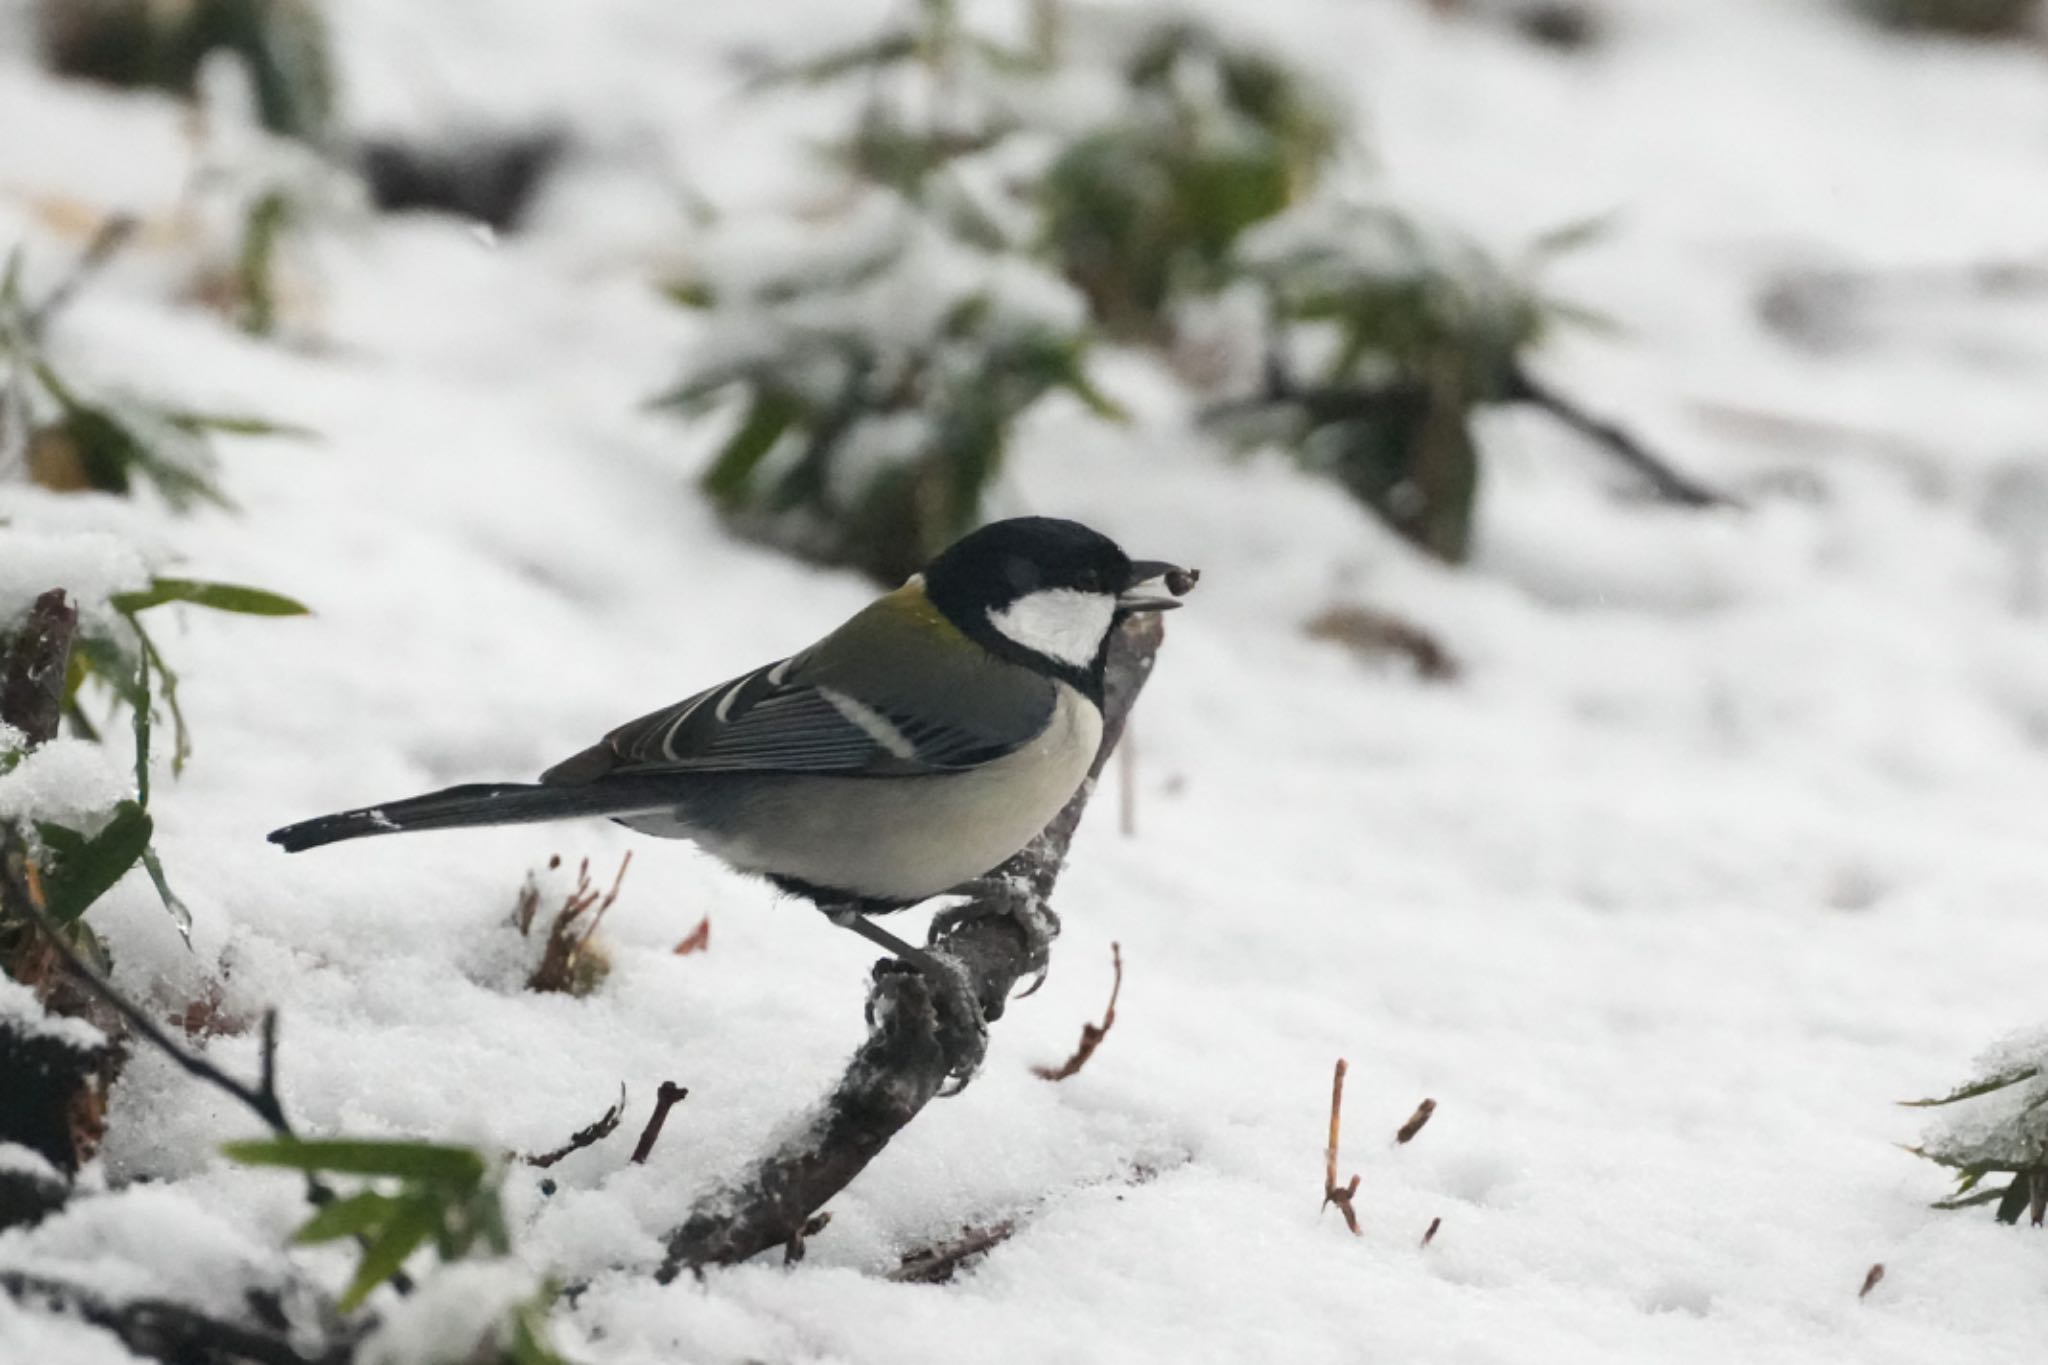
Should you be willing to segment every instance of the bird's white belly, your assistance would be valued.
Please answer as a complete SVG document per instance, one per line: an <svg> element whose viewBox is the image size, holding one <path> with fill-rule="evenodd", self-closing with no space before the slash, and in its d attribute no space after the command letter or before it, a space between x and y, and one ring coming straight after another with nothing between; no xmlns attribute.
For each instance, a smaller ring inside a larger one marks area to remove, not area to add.
<svg viewBox="0 0 2048 1365"><path fill-rule="evenodd" d="M914 901L934 896L990 871L1024 846L1048 824L1083 782L1101 743L1101 715L1094 705L1064 683L1046 731L1024 747L981 767L957 773L903 778L749 777L732 820L698 824L663 815L633 816L625 822L648 833L687 837L739 870L782 876L868 898Z"/></svg>

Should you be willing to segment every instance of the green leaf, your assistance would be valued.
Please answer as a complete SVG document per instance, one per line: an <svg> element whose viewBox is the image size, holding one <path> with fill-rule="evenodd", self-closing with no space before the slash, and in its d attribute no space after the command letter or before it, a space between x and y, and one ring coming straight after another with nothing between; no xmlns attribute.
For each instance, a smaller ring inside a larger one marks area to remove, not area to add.
<svg viewBox="0 0 2048 1365"><path fill-rule="evenodd" d="M188 411L167 411L161 415L168 424L193 436L213 433L248 436L270 436L312 441L319 439L319 433L310 428L248 415L212 414Z"/></svg>
<svg viewBox="0 0 2048 1365"><path fill-rule="evenodd" d="M1938 1107L1977 1097L2032 1079L2040 1073L2040 1067L2031 1065L2018 1067L1965 1085L1942 1097L1897 1102L1904 1107Z"/></svg>
<svg viewBox="0 0 2048 1365"><path fill-rule="evenodd" d="M169 602L184 602L226 612L272 617L310 614L307 607L293 599L265 590L246 586L172 578L156 578L146 590L115 595L110 600L115 610L130 615Z"/></svg>
<svg viewBox="0 0 2048 1365"><path fill-rule="evenodd" d="M1563 223L1540 234L1528 245L1527 254L1533 260L1543 260L1582 249L1606 236L1615 228L1620 216L1619 210L1609 210Z"/></svg>
<svg viewBox="0 0 2048 1365"><path fill-rule="evenodd" d="M405 1140L349 1139L313 1140L278 1138L225 1144L223 1151L231 1158L246 1164L282 1167L303 1171L393 1177L467 1187L479 1182L487 1171L484 1158L472 1149Z"/></svg>
<svg viewBox="0 0 2048 1365"><path fill-rule="evenodd" d="M141 858L142 864L187 948L191 948L191 933L192 917L189 909L170 888L159 857L153 846L145 846Z"/></svg>
<svg viewBox="0 0 2048 1365"><path fill-rule="evenodd" d="M703 477L703 487L714 499L729 505L740 500L754 471L797 417L797 405L779 394L764 391L756 396L745 418Z"/></svg>
<svg viewBox="0 0 2048 1365"><path fill-rule="evenodd" d="M337 1305L345 1313L359 1307L374 1289L398 1271L406 1260L435 1230L441 1219L440 1203L430 1196L412 1196L396 1201L398 1205L365 1247L357 1272Z"/></svg>
<svg viewBox="0 0 2048 1365"><path fill-rule="evenodd" d="M391 1219L404 1203L400 1198L372 1191L365 1191L349 1197L335 1200L321 1207L292 1237L296 1244L316 1244L361 1234L368 1235Z"/></svg>
<svg viewBox="0 0 2048 1365"><path fill-rule="evenodd" d="M114 817L99 834L85 841L69 830L72 841L62 849L54 875L44 877L45 914L60 927L78 918L127 873L145 853L154 823L140 805L133 801L123 801L116 807ZM51 836L58 827L41 828L45 842L56 852L63 841Z"/></svg>

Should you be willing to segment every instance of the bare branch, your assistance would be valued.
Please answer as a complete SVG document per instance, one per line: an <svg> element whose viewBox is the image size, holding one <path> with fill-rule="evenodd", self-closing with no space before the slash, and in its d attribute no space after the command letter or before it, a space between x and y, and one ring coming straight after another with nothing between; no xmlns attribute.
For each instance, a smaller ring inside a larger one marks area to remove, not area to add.
<svg viewBox="0 0 2048 1365"><path fill-rule="evenodd" d="M1870 1267L1865 1276L1858 1294L1859 1300L1867 1297L1885 1277L1886 1269L1883 1263L1875 1263Z"/></svg>
<svg viewBox="0 0 2048 1365"><path fill-rule="evenodd" d="M786 1242L940 1092L950 1078L969 1070L965 1041L942 1027L923 973L887 962L877 965L868 1000L869 1033L832 1092L805 1120L789 1125L790 1136L737 1179L702 1199L666 1238L667 1253L656 1277L667 1283L685 1269L739 1261ZM1156 659L1165 632L1156 613L1128 618L1111 640L1106 679L1103 740L1088 780L1036 840L987 878L962 912L953 914L932 946L962 968L987 1020L999 1018L1014 988L1044 963L1022 921L1027 914L1050 920L1046 905L1090 796Z"/></svg>
<svg viewBox="0 0 2048 1365"><path fill-rule="evenodd" d="M1427 1248L1436 1236L1442 1224L1442 1216L1434 1216L1422 1237L1420 1244L1421 1248Z"/></svg>
<svg viewBox="0 0 2048 1365"><path fill-rule="evenodd" d="M1111 994L1101 1025L1084 1023L1080 1040L1075 1051L1066 1062L1056 1068L1040 1066L1033 1068L1035 1074L1042 1079L1058 1082L1078 1073L1092 1056L1115 1022L1117 1001L1120 993L1123 972L1119 943L1112 942L1114 978Z"/></svg>
<svg viewBox="0 0 2048 1365"><path fill-rule="evenodd" d="M587 1148L604 1139L617 1129L622 1118L626 1103L626 1087L621 1081L618 1100L596 1121L574 1133L565 1145L543 1154L525 1156L523 1160L525 1164L540 1168L550 1167L575 1152Z"/></svg>
<svg viewBox="0 0 2048 1365"><path fill-rule="evenodd" d="M1598 418L1516 365L1508 376L1506 400L1526 402L1544 410L1644 476L1654 493L1662 500L1686 507L1740 506L1737 500L1686 475L1649 450L1643 443L1617 425Z"/></svg>

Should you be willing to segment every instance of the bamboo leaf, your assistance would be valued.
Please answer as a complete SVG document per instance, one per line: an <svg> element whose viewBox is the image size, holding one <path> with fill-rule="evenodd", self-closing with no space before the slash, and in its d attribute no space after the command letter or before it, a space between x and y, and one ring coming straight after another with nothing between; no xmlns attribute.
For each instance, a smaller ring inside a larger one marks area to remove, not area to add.
<svg viewBox="0 0 2048 1365"><path fill-rule="evenodd" d="M380 1231L366 1246L355 1276L339 1301L338 1306L344 1313L359 1307L374 1289L398 1271L409 1256L433 1233L441 1218L439 1202L427 1196L413 1196L397 1202L398 1206L383 1223Z"/></svg>
<svg viewBox="0 0 2048 1365"><path fill-rule="evenodd" d="M45 913L59 927L77 919L135 865L145 852L153 826L151 818L136 801L122 801L116 808L114 817L102 831L90 839L70 844L68 852L61 855L54 875L44 877ZM45 843L56 849L60 842L52 837L52 826L42 830Z"/></svg>
<svg viewBox="0 0 2048 1365"><path fill-rule="evenodd" d="M373 1191L364 1192L333 1201L320 1208L292 1237L297 1244L315 1244L360 1234L369 1235L388 1221L402 1205L401 1199Z"/></svg>
<svg viewBox="0 0 2048 1365"><path fill-rule="evenodd" d="M163 420L173 427L192 435L202 435L211 433L248 436L270 436L312 441L319 439L319 433L310 428L249 415L213 414L188 411L169 411L162 414Z"/></svg>
<svg viewBox="0 0 2048 1365"><path fill-rule="evenodd" d="M479 1182L487 1169L483 1158L472 1149L404 1140L354 1139L309 1140L278 1138L225 1144L223 1151L231 1158L246 1164L281 1167L303 1171L393 1177L467 1187Z"/></svg>
<svg viewBox="0 0 2048 1365"><path fill-rule="evenodd" d="M110 602L116 610L129 615L169 602L184 602L226 612L262 616L289 616L310 614L307 607L293 599L265 590L247 586L173 578L156 578L146 590L115 595Z"/></svg>
<svg viewBox="0 0 2048 1365"><path fill-rule="evenodd" d="M1897 1102L1903 1107L1938 1107L1977 1097L2032 1079L2040 1073L2039 1066L2023 1066L1969 1083L1941 1097Z"/></svg>

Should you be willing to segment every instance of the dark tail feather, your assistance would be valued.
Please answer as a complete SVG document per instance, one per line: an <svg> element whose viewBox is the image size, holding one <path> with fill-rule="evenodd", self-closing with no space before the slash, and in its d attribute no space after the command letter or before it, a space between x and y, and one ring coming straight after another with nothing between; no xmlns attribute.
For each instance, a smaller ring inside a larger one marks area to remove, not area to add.
<svg viewBox="0 0 2048 1365"><path fill-rule="evenodd" d="M574 786L515 784L471 784L379 805L323 816L272 831L267 838L290 853L353 838L399 832L546 821L584 815L600 815L661 808L668 803L656 792L638 784L616 782Z"/></svg>

